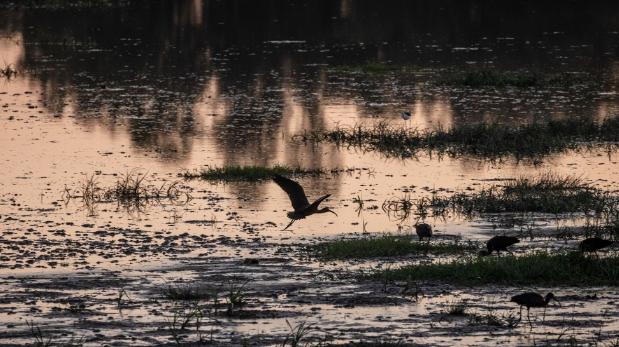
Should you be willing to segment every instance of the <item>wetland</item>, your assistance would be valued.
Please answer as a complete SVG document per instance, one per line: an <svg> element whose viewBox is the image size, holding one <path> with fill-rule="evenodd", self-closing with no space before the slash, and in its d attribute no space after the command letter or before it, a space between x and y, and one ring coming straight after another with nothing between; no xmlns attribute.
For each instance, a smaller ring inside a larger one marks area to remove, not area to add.
<svg viewBox="0 0 619 347"><path fill-rule="evenodd" d="M0 346L225 346L495 346L619 346L619 262L616 244L595 252L580 252L579 242L586 238L619 239L619 122L619 7L616 2L426 1L284 0L60 1L0 1L0 242ZM310 202L330 193L320 205L336 212L307 216L287 228L290 196L271 179L275 174L298 181ZM509 298L530 291L555 294L558 302L530 310L530 321L519 316L520 307ZM481 255L489 238L503 235L518 237L520 241L501 254ZM432 227L432 238L420 240L414 226L424 223Z"/></svg>

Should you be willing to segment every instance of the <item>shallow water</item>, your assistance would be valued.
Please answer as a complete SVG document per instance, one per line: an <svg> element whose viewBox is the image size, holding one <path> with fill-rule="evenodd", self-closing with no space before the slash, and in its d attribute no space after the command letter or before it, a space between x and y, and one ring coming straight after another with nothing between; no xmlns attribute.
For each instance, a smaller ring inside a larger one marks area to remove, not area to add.
<svg viewBox="0 0 619 347"><path fill-rule="evenodd" d="M403 160L327 144L309 145L292 141L293 136L304 131L385 121L395 126L431 129L485 121L519 124L543 119L579 117L599 120L617 114L619 8L612 2L566 4L558 17L555 6L511 3L504 4L390 1L384 4L340 0L251 5L235 1L181 1L107 8L20 8L3 6L0 16L0 60L19 71L15 78L0 78L0 159L5 170L0 178L1 249L3 285L14 286L5 278L46 272L71 273L78 269L132 271L148 265L158 269L170 263L220 256L231 259L274 251L268 249L354 233L409 231L415 216L402 221L391 218L379 208L388 198L478 189L499 179L551 172L574 175L608 191L616 191L619 167L615 154L599 149L542 156L533 163L509 159L497 163L478 158L452 158L426 154ZM91 211L77 199L63 200L64 188L77 189L91 174L105 187L127 172L145 172L153 185L175 182L182 171L233 164L286 165L328 169L357 168L349 172L325 177L299 179L310 197L331 193L328 203L340 216L320 215L296 223L286 232L288 198L273 182L216 184L194 180L181 182L193 198L186 203L163 201L130 211L114 203L98 205ZM475 88L438 83L442 77L467 69L485 67L587 75L586 83L524 88ZM453 216L443 219L427 218L439 234L477 240L496 232L497 219L479 218L472 221ZM528 215L519 217L540 232L585 223L583 218ZM393 66L407 66L409 71L363 72L358 67L375 62ZM544 238L526 242L526 246L573 247ZM382 325L361 310L351 313L375 328ZM352 199L361 195L368 208L359 213ZM485 335L468 334L471 344L483 344ZM405 109L414 113L411 122L404 122L398 114ZM281 320L263 324L285 328ZM2 321L11 324L15 316L3 316ZM357 338L373 336L370 328ZM521 234L521 225L507 231ZM258 330L238 328L248 334ZM393 310L407 311L408 305Z"/></svg>

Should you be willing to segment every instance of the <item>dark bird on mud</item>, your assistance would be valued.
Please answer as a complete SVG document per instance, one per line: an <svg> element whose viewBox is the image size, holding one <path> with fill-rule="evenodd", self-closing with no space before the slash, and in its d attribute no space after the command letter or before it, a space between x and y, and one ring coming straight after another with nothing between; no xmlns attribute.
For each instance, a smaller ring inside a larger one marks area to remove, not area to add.
<svg viewBox="0 0 619 347"><path fill-rule="evenodd" d="M522 308L523 306L527 308L527 316L529 323L532 327L530 319L530 308L533 307L546 307L551 300L554 300L560 305L559 301L556 298L553 293L549 293L544 297L537 293L533 292L527 292L512 297L510 301L520 305L520 320L522 317ZM545 316L545 309L544 311L544 318Z"/></svg>
<svg viewBox="0 0 619 347"><path fill-rule="evenodd" d="M424 238L426 238L429 240L432 236L432 228L429 224L425 223L419 223L421 224L416 224L414 225L415 231L418 236L420 241Z"/></svg>
<svg viewBox="0 0 619 347"><path fill-rule="evenodd" d="M410 120L412 116L410 112L408 111L403 111L405 112L401 112L400 116L407 124L409 120Z"/></svg>
<svg viewBox="0 0 619 347"><path fill-rule="evenodd" d="M480 256L486 256L490 255L495 250L500 256L500 251L506 251L512 253L506 248L517 243L520 241L517 237L503 236L495 236L486 242L487 251L482 250L479 253Z"/></svg>
<svg viewBox="0 0 619 347"><path fill-rule="evenodd" d="M287 193L291 202L294 211L286 213L291 220L290 223L282 230L285 230L293 224L296 220L303 219L313 214L329 212L338 215L328 207L318 209L319 204L324 200L331 196L331 193L320 197L310 204L301 185L294 181L280 175L276 175L271 179Z"/></svg>
<svg viewBox="0 0 619 347"><path fill-rule="evenodd" d="M580 251L583 252L593 252L593 253L597 254L597 250L607 247L613 244L614 242L609 240L605 240L597 237L592 237L594 238L588 238L580 242L579 247Z"/></svg>

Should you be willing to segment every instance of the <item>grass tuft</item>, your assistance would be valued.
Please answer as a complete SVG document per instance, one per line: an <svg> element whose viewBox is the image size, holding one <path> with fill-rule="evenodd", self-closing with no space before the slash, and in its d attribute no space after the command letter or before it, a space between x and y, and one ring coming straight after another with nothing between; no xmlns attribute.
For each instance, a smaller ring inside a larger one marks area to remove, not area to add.
<svg viewBox="0 0 619 347"><path fill-rule="evenodd" d="M186 301L205 300L209 300L215 296L213 292L197 286L189 285L180 285L174 286L170 285L163 289L163 294L166 299L176 301Z"/></svg>
<svg viewBox="0 0 619 347"><path fill-rule="evenodd" d="M18 72L17 71L12 65L9 64L4 66L6 67L0 68L0 77L4 77L9 80L17 75Z"/></svg>
<svg viewBox="0 0 619 347"><path fill-rule="evenodd" d="M546 252L536 252L522 256L478 257L433 264L414 265L380 271L370 274L372 278L394 281L403 280L442 281L448 283L470 285L496 284L513 285L598 285L619 285L619 257L615 255L604 258L585 256L578 252L567 252L551 254Z"/></svg>
<svg viewBox="0 0 619 347"><path fill-rule="evenodd" d="M387 235L370 238L354 239L344 239L321 243L310 247L310 249L318 258L325 259L355 259L402 256L411 254L420 253L453 254L461 254L470 251L475 251L478 247L473 243L447 242L417 242L413 236L405 235Z"/></svg>
<svg viewBox="0 0 619 347"><path fill-rule="evenodd" d="M298 167L292 167L280 165L276 165L271 167L255 166L241 166L234 165L222 167L207 167L198 172L186 172L181 175L186 179L199 179L215 181L256 181L269 179L276 174L284 176L318 176L326 173L326 171L321 169L305 169Z"/></svg>
<svg viewBox="0 0 619 347"><path fill-rule="evenodd" d="M576 150L596 144L612 143L609 148L614 148L619 140L619 117L606 119L599 123L591 120L575 119L553 120L516 126L494 123L463 124L449 129L423 130L390 126L385 121L369 127L358 125L351 128L338 127L332 130L320 130L298 134L293 139L305 142L326 142L358 148L364 151L377 151L387 156L404 158L411 157L422 151L455 157L466 155L484 158L497 159L508 156L512 156L517 159L534 159L539 156L571 150Z"/></svg>
<svg viewBox="0 0 619 347"><path fill-rule="evenodd" d="M62 196L66 203L74 199L81 200L88 211L90 215L96 215L96 205L102 203L108 203L115 202L120 206L124 207L128 212L133 211L140 211L150 204L158 203L164 200L181 204L188 203L191 199L190 191L186 187L182 187L178 181L167 183L157 186L151 184L147 178L147 174L143 174L135 172L129 172L124 175L119 175L114 185L107 187L100 186L97 178L94 174L85 178L80 187L72 189L66 186Z"/></svg>

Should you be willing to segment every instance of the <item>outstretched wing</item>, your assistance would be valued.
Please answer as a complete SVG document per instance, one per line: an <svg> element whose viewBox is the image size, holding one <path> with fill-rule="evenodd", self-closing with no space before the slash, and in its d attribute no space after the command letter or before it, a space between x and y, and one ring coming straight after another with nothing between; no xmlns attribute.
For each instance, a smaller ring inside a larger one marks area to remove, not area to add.
<svg viewBox="0 0 619 347"><path fill-rule="evenodd" d="M328 194L321 197L314 201L311 205L316 208L317 208L320 203L327 198L331 196L331 194Z"/></svg>
<svg viewBox="0 0 619 347"><path fill-rule="evenodd" d="M293 207L295 211L304 209L309 206L309 202L306 196L302 187L296 182L285 177L279 175L275 175L272 179L278 185L287 193L289 197Z"/></svg>

